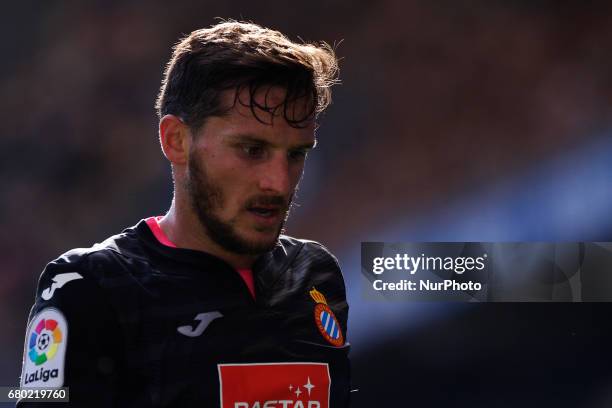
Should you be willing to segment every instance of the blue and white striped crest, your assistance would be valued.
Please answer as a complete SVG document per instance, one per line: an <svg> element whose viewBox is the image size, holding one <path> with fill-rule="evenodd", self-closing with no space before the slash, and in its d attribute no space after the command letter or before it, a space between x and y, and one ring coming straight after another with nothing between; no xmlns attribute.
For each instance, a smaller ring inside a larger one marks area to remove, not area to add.
<svg viewBox="0 0 612 408"><path fill-rule="evenodd" d="M338 324L334 316L325 310L321 310L320 315L320 319L322 324L325 331L331 338L335 340L340 337L340 329Z"/></svg>
<svg viewBox="0 0 612 408"><path fill-rule="evenodd" d="M328 342L337 347L344 345L344 339L340 325L332 310L331 310L327 304L319 303L315 306L314 315L315 321L320 333Z"/></svg>

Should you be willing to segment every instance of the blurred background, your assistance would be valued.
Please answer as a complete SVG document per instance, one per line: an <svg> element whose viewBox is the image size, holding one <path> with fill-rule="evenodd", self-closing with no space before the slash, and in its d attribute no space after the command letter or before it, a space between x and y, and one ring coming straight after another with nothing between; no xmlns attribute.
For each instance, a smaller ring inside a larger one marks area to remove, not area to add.
<svg viewBox="0 0 612 408"><path fill-rule="evenodd" d="M157 145L157 120L153 106L170 48L182 34L216 23L215 17L251 20L307 41L323 40L338 45L343 85L334 88L334 102L321 120L318 149L310 155L288 234L324 242L338 257L347 281L351 311L348 337L353 346L354 406L469 407L612 407L611 324L612 307L607 304L499 304L405 303L366 300L360 296L365 279L360 272L360 241L612 241L612 6L608 2L455 0L266 2L169 1L156 1L27 1L4 4L1 18L0 135L1 208L0 385L18 385L26 321L38 276L47 262L71 248L89 246L146 217L165 213L171 198L170 170Z"/></svg>

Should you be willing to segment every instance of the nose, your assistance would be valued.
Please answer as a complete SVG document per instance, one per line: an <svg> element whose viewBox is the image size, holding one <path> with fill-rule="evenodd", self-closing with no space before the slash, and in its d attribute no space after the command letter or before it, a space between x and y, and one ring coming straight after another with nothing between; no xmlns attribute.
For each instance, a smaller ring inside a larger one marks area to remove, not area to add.
<svg viewBox="0 0 612 408"><path fill-rule="evenodd" d="M274 157L269 160L262 166L259 181L259 186L262 191L285 196L289 194L291 187L291 177L289 164L287 158L280 155Z"/></svg>

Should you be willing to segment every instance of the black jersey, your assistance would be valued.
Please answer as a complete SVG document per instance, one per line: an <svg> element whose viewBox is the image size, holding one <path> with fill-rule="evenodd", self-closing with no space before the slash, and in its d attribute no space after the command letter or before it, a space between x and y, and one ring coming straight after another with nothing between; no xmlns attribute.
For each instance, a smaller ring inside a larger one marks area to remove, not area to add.
<svg viewBox="0 0 612 408"><path fill-rule="evenodd" d="M315 408L348 406L350 373L346 337L348 309L343 279L336 259L319 243L281 236L275 249L259 257L253 266L256 299L238 273L227 263L204 252L170 247L159 243L144 220L135 226L90 248L72 250L47 265L40 278L35 302L29 317L21 382L22 387L69 387L70 403L60 406L107 407L148 407ZM35 406L30 402L19 402L18 407Z"/></svg>

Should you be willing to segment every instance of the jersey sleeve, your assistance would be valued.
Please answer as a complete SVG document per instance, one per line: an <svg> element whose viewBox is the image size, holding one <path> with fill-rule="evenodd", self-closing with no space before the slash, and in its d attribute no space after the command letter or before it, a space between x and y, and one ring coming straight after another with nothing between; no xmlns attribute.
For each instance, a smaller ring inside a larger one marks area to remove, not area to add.
<svg viewBox="0 0 612 408"><path fill-rule="evenodd" d="M317 272L313 274L313 283L324 292L328 303L334 312L342 328L343 333L346 335L348 323L349 306L347 300L346 288L343 276L338 260L326 247L319 243L314 241L309 241L306 245L306 251L311 259L311 269Z"/></svg>
<svg viewBox="0 0 612 408"><path fill-rule="evenodd" d="M26 331L20 384L21 388L50 388L69 387L69 403L59 403L19 401L16 406L20 408L59 406L64 407L112 407L117 396L118 377L122 360L121 353L121 332L118 321L102 290L88 272L87 263L83 256L65 256L47 265L40 278L33 307L30 312Z"/></svg>
<svg viewBox="0 0 612 408"><path fill-rule="evenodd" d="M342 272L337 258L323 245L314 241L308 241L304 249L310 264L309 268L312 272L311 281L318 291L324 294L327 303L339 323L343 337L343 343L334 347L323 347L332 365L332 381L331 388L332 394L336 395L335 406L349 407L351 403L351 365L349 357L350 344L347 340L349 306L347 300L346 288Z"/></svg>

